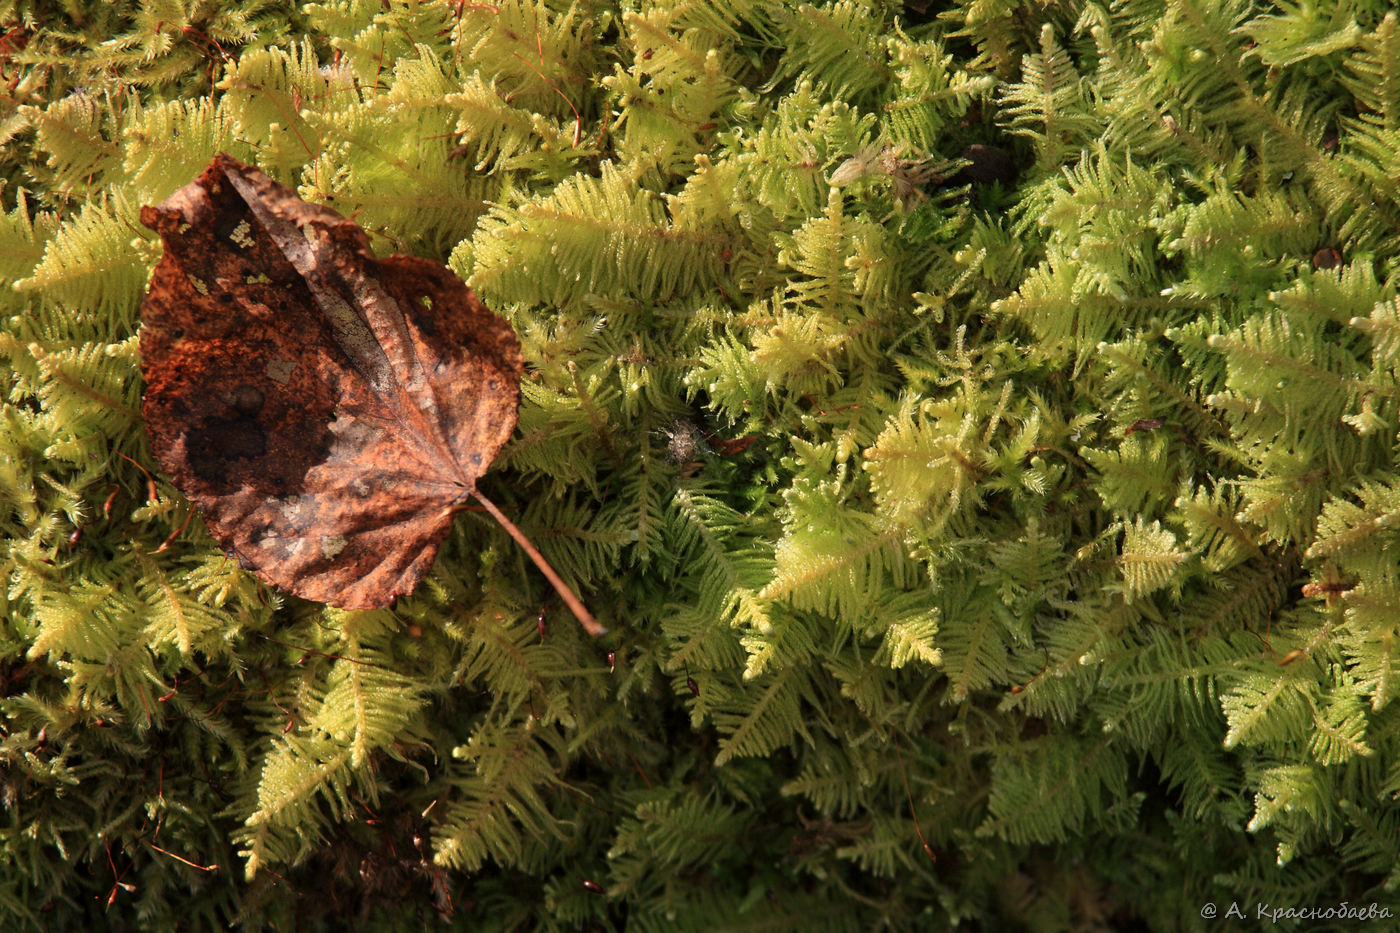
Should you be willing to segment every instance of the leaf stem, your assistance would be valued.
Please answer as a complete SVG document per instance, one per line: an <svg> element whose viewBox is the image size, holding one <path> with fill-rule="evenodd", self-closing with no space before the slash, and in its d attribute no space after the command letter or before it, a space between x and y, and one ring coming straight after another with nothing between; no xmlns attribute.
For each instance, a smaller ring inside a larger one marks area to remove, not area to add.
<svg viewBox="0 0 1400 933"><path fill-rule="evenodd" d="M516 541L541 571L580 623L590 635L597 637L606 633L606 628L597 622L574 592L562 579L533 544L503 512L477 489L473 489L472 494L485 509Z"/></svg>

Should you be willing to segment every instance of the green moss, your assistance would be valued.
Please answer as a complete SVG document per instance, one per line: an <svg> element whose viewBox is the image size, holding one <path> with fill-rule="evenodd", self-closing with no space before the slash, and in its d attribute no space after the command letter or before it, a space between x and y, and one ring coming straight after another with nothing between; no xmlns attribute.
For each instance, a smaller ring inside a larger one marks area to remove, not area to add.
<svg viewBox="0 0 1400 933"><path fill-rule="evenodd" d="M31 927L190 928L582 928L1207 929L1202 907L1395 905L1400 614L1399 338L1400 31L1382 5L1137 2L1097 5L728 2L468 4L339 0L302 7L152 1L91 6L0 1L0 141L0 355L8 360L0 434L1 909ZM390 611L346 613L280 596L228 561L150 459L141 422L137 310L159 248L136 220L224 150L359 221L380 248L447 260L520 334L527 362L519 430L484 484L611 630L590 641L503 532L474 512L461 517L427 581Z"/></svg>

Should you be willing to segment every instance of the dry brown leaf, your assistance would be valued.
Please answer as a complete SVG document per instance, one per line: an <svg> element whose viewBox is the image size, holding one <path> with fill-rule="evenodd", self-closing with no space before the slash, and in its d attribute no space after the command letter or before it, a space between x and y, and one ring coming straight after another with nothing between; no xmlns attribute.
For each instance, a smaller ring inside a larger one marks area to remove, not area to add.
<svg viewBox="0 0 1400 933"><path fill-rule="evenodd" d="M160 234L165 248L142 309L141 353L146 388L143 410L154 453L177 486L201 508L211 533L241 565L282 590L342 608L378 608L411 591L428 571L457 511L475 497L527 548L556 586L568 591L518 531L475 487L515 427L522 362L520 345L508 323L484 307L468 287L441 263L409 256L374 257L363 229L328 208L303 201L259 171L222 154L196 179L158 206L142 208L141 222ZM570 591L565 598L591 632L598 628Z"/></svg>

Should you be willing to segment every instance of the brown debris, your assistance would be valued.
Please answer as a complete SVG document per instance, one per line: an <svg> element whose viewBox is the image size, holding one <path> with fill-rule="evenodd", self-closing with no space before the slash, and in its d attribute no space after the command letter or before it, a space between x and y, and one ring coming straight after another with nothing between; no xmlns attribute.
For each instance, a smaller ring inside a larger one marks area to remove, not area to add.
<svg viewBox="0 0 1400 933"><path fill-rule="evenodd" d="M353 609L382 607L412 590L427 572L454 518L515 427L522 359L520 345L508 323L485 308L459 278L438 262L407 256L373 257L365 231L328 208L306 202L256 169L220 154L203 174L158 206L142 208L141 222L160 234L165 248L142 309L143 410L155 455L180 489L201 508L210 531L232 557L268 583L307 599Z"/></svg>
<svg viewBox="0 0 1400 933"><path fill-rule="evenodd" d="M1340 251L1333 247L1321 247L1313 253L1312 264L1314 269L1325 270L1335 268L1342 264L1343 260Z"/></svg>
<svg viewBox="0 0 1400 933"><path fill-rule="evenodd" d="M1124 436L1126 437L1141 431L1151 431L1162 427L1164 423L1163 418L1154 417L1150 418L1140 418L1134 421L1129 427L1124 430Z"/></svg>

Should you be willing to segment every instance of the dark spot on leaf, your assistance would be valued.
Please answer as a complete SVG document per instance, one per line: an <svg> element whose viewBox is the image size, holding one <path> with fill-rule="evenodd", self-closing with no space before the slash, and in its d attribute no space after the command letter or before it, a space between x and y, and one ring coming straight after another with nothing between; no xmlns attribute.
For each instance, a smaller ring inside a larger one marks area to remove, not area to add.
<svg viewBox="0 0 1400 933"><path fill-rule="evenodd" d="M230 403L232 408L240 414L247 416L256 415L262 408L265 397L263 392L255 386L244 384L236 387L232 392Z"/></svg>
<svg viewBox="0 0 1400 933"><path fill-rule="evenodd" d="M190 464L196 476L211 483L225 478L230 462L262 457L267 452L267 439L262 427L256 420L248 417L240 417L231 420L207 422L189 433L187 442Z"/></svg>
<svg viewBox="0 0 1400 933"><path fill-rule="evenodd" d="M229 244L240 226L250 232L256 227L247 209L232 186L227 186L215 195L220 209L212 219L212 227L207 232L217 241L216 245ZM206 233L197 229L197 233Z"/></svg>

